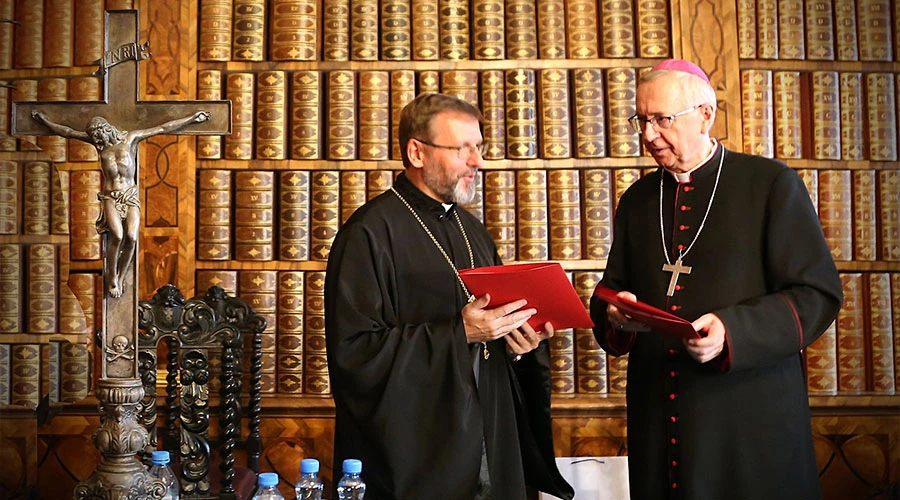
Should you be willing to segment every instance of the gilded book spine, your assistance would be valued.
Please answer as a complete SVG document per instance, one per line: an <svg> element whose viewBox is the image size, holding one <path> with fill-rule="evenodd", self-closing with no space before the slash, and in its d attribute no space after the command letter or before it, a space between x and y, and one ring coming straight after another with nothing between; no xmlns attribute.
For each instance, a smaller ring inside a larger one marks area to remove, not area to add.
<svg viewBox="0 0 900 500"><path fill-rule="evenodd" d="M386 71L361 71L359 75L359 102L358 106L359 120L359 160L388 160L390 151L390 74Z"/></svg>
<svg viewBox="0 0 900 500"><path fill-rule="evenodd" d="M336 70L328 73L327 104L327 145L328 160L349 160L356 159L356 149L357 127L356 111L357 99L355 75L353 71L345 70Z"/></svg>
<svg viewBox="0 0 900 500"><path fill-rule="evenodd" d="M852 251L853 247L851 175L849 170L819 170L819 216L823 231L833 257L837 261L847 261L852 260Z"/></svg>
<svg viewBox="0 0 900 500"><path fill-rule="evenodd" d="M857 394L866 390L865 330L863 277L861 273L841 273L841 279L843 287L844 301L843 306L838 313L837 320L838 390L842 394Z"/></svg>
<svg viewBox="0 0 900 500"><path fill-rule="evenodd" d="M862 75L858 72L841 72L839 75L840 115L841 159L846 160L863 160L865 155L864 122L864 109Z"/></svg>
<svg viewBox="0 0 900 500"><path fill-rule="evenodd" d="M218 100L222 98L222 72L219 70L204 70L198 70L197 79L197 95L199 100ZM222 136L205 136L197 136L197 159L222 159Z"/></svg>
<svg viewBox="0 0 900 500"><path fill-rule="evenodd" d="M539 69L539 80L538 85L541 105L539 109L539 122L541 157L548 159L571 158L571 127L568 71L563 69L551 69Z"/></svg>
<svg viewBox="0 0 900 500"><path fill-rule="evenodd" d="M21 184L19 176L19 162L8 160L0 160L0 234L5 235L15 235L19 233L20 220L19 201L18 197Z"/></svg>
<svg viewBox="0 0 900 500"><path fill-rule="evenodd" d="M779 51L778 28L778 4L777 0L757 0L756 5L757 27L757 39L758 43L757 56L760 59L777 59Z"/></svg>
<svg viewBox="0 0 900 500"><path fill-rule="evenodd" d="M537 145L536 94L535 73L533 69L506 69L505 93L506 91L507 159L532 159L537 158Z"/></svg>
<svg viewBox="0 0 900 500"><path fill-rule="evenodd" d="M367 201L372 199L383 193L392 186L394 177L393 171L388 170L373 170L366 173L366 193Z"/></svg>
<svg viewBox="0 0 900 500"><path fill-rule="evenodd" d="M775 157L782 159L798 159L803 157L802 105L800 72L795 71L776 71L771 74L774 86L774 106L775 130L774 134L775 142Z"/></svg>
<svg viewBox="0 0 900 500"><path fill-rule="evenodd" d="M260 159L277 160L287 158L287 137L286 133L287 121L287 107L286 94L287 90L286 75L284 71L262 71L257 74L256 101L255 143L256 147L256 158Z"/></svg>
<svg viewBox="0 0 900 500"><path fill-rule="evenodd" d="M582 68L574 70L573 75L574 138L576 158L601 158L606 156L605 127L605 113L603 79L603 71L599 69Z"/></svg>
<svg viewBox="0 0 900 500"><path fill-rule="evenodd" d="M27 305L26 309L27 325L28 333L54 333L58 331L57 315L58 311L58 265L56 247L51 244L31 244L26 251L27 272L26 287Z"/></svg>
<svg viewBox="0 0 900 500"><path fill-rule="evenodd" d="M807 382L808 390L811 395L833 395L837 393L838 389L837 370L837 342L836 323L832 323L816 341L811 344L804 350L807 375Z"/></svg>
<svg viewBox="0 0 900 500"><path fill-rule="evenodd" d="M815 71L811 73L813 105L813 158L822 160L831 159L840 159L841 150L840 131L840 103L839 80L837 72L827 71Z"/></svg>
<svg viewBox="0 0 900 500"><path fill-rule="evenodd" d="M82 344L63 342L60 346L60 366L59 401L63 402L72 403L85 399L89 391L91 382L90 375L90 353L87 347Z"/></svg>
<svg viewBox="0 0 900 500"><path fill-rule="evenodd" d="M236 296L238 292L238 271L232 270L197 270L195 278L196 283L195 287L198 293L203 293L211 287L216 286L220 287L228 294L232 296Z"/></svg>
<svg viewBox="0 0 900 500"><path fill-rule="evenodd" d="M881 211L880 252L879 260L895 262L900 261L900 170L880 170L878 173L879 179L878 183L880 206Z"/></svg>
<svg viewBox="0 0 900 500"><path fill-rule="evenodd" d="M316 61L318 53L317 40L317 26L318 6L319 2L307 0L272 0L272 9L270 39L271 60L280 61Z"/></svg>
<svg viewBox="0 0 900 500"><path fill-rule="evenodd" d="M101 82L96 76L77 76L69 79L68 90L70 101L98 101L102 99ZM67 158L69 162L92 162L97 161L98 157L96 148L92 144L76 139L68 139Z"/></svg>
<svg viewBox="0 0 900 500"><path fill-rule="evenodd" d="M241 270L238 274L240 297L255 310L257 314L265 320L267 325L261 336L262 367L261 372L261 393L271 393L275 392L276 383L277 357L276 345L278 273L273 270Z"/></svg>
<svg viewBox="0 0 900 500"><path fill-rule="evenodd" d="M339 199L340 183L338 171L316 171L312 175L310 211L310 259L316 261L327 261L331 246L340 224L339 211Z"/></svg>
<svg viewBox="0 0 900 500"><path fill-rule="evenodd" d="M803 181L809 193L811 202L817 214L818 212L818 170L814 169L795 169Z"/></svg>
<svg viewBox="0 0 900 500"><path fill-rule="evenodd" d="M11 351L12 344L0 344L0 405L5 406L11 404L11 373L10 368L12 364Z"/></svg>
<svg viewBox="0 0 900 500"><path fill-rule="evenodd" d="M548 170L548 191L550 260L578 260L582 259L581 210L580 187L579 182L580 178L577 170L561 169Z"/></svg>
<svg viewBox="0 0 900 500"><path fill-rule="evenodd" d="M418 81L418 92L416 95L428 93L440 93L440 81L441 79L440 72L435 70L423 70L418 72L416 76Z"/></svg>
<svg viewBox="0 0 900 500"><path fill-rule="evenodd" d="M615 357L607 353L607 364L608 394L611 396L625 396L627 385L627 378L628 356L627 354L621 356Z"/></svg>
<svg viewBox="0 0 900 500"><path fill-rule="evenodd" d="M584 257L593 260L607 259L612 241L612 226L613 212L611 171L607 169L594 168L582 170L583 201L584 237Z"/></svg>
<svg viewBox="0 0 900 500"><path fill-rule="evenodd" d="M600 0L600 31L602 40L601 47L601 56L612 58L626 58L635 57L636 53L635 46L634 7L632 1L614 0Z"/></svg>
<svg viewBox="0 0 900 500"><path fill-rule="evenodd" d="M231 260L232 220L232 179L230 170L200 169L198 173L198 181L197 240L197 258L203 260Z"/></svg>
<svg viewBox="0 0 900 500"><path fill-rule="evenodd" d="M639 57L650 58L665 58L670 56L670 41L668 2L661 0L640 0L636 3Z"/></svg>
<svg viewBox="0 0 900 500"><path fill-rule="evenodd" d="M331 393L326 352L324 307L324 291L325 273L318 271L306 273L305 294L305 304L304 373L304 392L311 395L327 395Z"/></svg>
<svg viewBox="0 0 900 500"><path fill-rule="evenodd" d="M41 68L43 64L43 26L45 14L44 2L30 0L15 0L15 19L19 23L14 31L14 59L16 68Z"/></svg>
<svg viewBox="0 0 900 500"><path fill-rule="evenodd" d="M869 319L868 323L870 337L867 344L871 348L870 364L872 372L872 384L870 388L874 393L891 395L895 393L894 343L892 325L891 296L891 285L889 273L876 272L866 274L868 294Z"/></svg>
<svg viewBox="0 0 900 500"><path fill-rule="evenodd" d="M41 395L40 375L41 371L40 344L12 344L11 349L11 404L23 406L34 409L40 403Z"/></svg>
<svg viewBox="0 0 900 500"><path fill-rule="evenodd" d="M741 74L742 80L742 104L744 147L744 152L768 157L772 157L774 153L773 113L772 74L771 70L742 70Z"/></svg>
<svg viewBox="0 0 900 500"><path fill-rule="evenodd" d="M575 332L575 345L574 349L575 367L575 378L576 392L580 394L607 394L606 354L599 346L590 328L577 328ZM587 309L594 289L602 276L602 271L578 271L573 274L573 283L576 291Z"/></svg>
<svg viewBox="0 0 900 500"><path fill-rule="evenodd" d="M45 0L44 32L43 49L43 67L71 67L73 63L73 41L74 11L73 0Z"/></svg>
<svg viewBox="0 0 900 500"><path fill-rule="evenodd" d="M253 170L235 172L235 210L234 214L235 248L234 252L236 260L259 261L266 261L273 260L274 237L274 172Z"/></svg>
<svg viewBox="0 0 900 500"><path fill-rule="evenodd" d="M299 394L303 392L304 318L304 273L297 271L282 271L278 273L277 352L277 392L284 394Z"/></svg>
<svg viewBox="0 0 900 500"><path fill-rule="evenodd" d="M99 274L87 272L78 272L69 274L68 287L74 295L77 301L84 319L85 326L88 333L94 332L100 325L100 320L96 306L98 298L96 294L98 282L103 279Z"/></svg>
<svg viewBox="0 0 900 500"><path fill-rule="evenodd" d="M567 4L568 14L566 18L567 26L567 53L571 59L591 59L599 57L598 18L597 3L593 0L569 0Z"/></svg>
<svg viewBox="0 0 900 500"><path fill-rule="evenodd" d="M481 106L484 118L484 133L483 138L486 145L485 160L491 160L501 159L505 157L506 147L506 128L505 123L506 119L504 83L504 72L500 70L485 70L480 73L481 87Z"/></svg>
<svg viewBox="0 0 900 500"><path fill-rule="evenodd" d="M547 172L543 170L521 170L516 172L517 178L517 250L518 260L525 261L542 261L548 259L549 253L547 203Z"/></svg>
<svg viewBox="0 0 900 500"><path fill-rule="evenodd" d="M381 52L383 60L398 61L409 61L411 57L411 0L386 0L381 3Z"/></svg>
<svg viewBox="0 0 900 500"><path fill-rule="evenodd" d="M279 211L279 255L281 260L294 261L309 260L309 220L310 214L309 171L303 170L293 170L281 173L279 194L280 200Z"/></svg>
<svg viewBox="0 0 900 500"><path fill-rule="evenodd" d="M499 0L472 0L472 14L473 18L472 29L472 41L474 58L480 60L500 60L505 59L506 50L505 41L505 11L504 2Z"/></svg>
<svg viewBox="0 0 900 500"><path fill-rule="evenodd" d="M550 357L550 383L551 393L556 396L563 395L573 395L575 391L574 334L573 329L569 328L555 331L553 336L549 339Z"/></svg>
<svg viewBox="0 0 900 500"><path fill-rule="evenodd" d="M79 0L74 3L74 41L73 62L75 66L89 66L101 58L103 50L103 30L97 28L104 24L104 0Z"/></svg>
<svg viewBox="0 0 900 500"><path fill-rule="evenodd" d="M96 229L95 223L100 214L100 205L97 199L97 195L101 188L101 172L94 170L80 170L71 172L70 177L70 224L70 256L72 260L97 260L101 258L101 238Z"/></svg>
<svg viewBox="0 0 900 500"><path fill-rule="evenodd" d="M566 55L566 37L565 2L561 0L537 0L536 7L538 42L538 57L542 59L564 59Z"/></svg>
<svg viewBox="0 0 900 500"><path fill-rule="evenodd" d="M38 81L37 99L40 101L55 102L64 101L67 99L68 89L67 80L63 78L43 78ZM54 162L63 162L67 161L67 138L56 135L38 136L37 141L38 146L45 152L50 160Z"/></svg>
<svg viewBox="0 0 900 500"><path fill-rule="evenodd" d="M58 292L59 290L58 306L58 332L68 334L85 334L89 333L87 319L76 296L73 292L69 283L64 281L59 283Z"/></svg>
<svg viewBox="0 0 900 500"><path fill-rule="evenodd" d="M350 57L350 0L323 0L323 18L322 22L323 36L323 58L327 61L348 61Z"/></svg>
<svg viewBox="0 0 900 500"><path fill-rule="evenodd" d="M779 59L804 59L806 54L804 23L804 4L803 0L778 0L777 4L778 14L779 46Z"/></svg>
<svg viewBox="0 0 900 500"><path fill-rule="evenodd" d="M507 0L506 5L506 44L508 49L507 58L512 59L536 59L538 54L537 31L535 5L536 0Z"/></svg>
<svg viewBox="0 0 900 500"><path fill-rule="evenodd" d="M0 333L17 333L25 331L22 321L23 306L22 302L24 295L23 284L21 279L22 271L22 247L14 243L0 243Z"/></svg>
<svg viewBox="0 0 900 500"><path fill-rule="evenodd" d="M23 188L23 232L27 235L45 235L50 234L50 182L51 168L50 163L41 161L30 161L24 164Z"/></svg>
<svg viewBox="0 0 900 500"><path fill-rule="evenodd" d="M321 145L322 141L321 132L323 120L321 108L322 104L321 97L322 93L321 74L316 71L300 70L294 72L292 76L291 103L291 116L290 120L291 134L291 158L301 160L322 159Z"/></svg>
<svg viewBox="0 0 900 500"><path fill-rule="evenodd" d="M806 58L810 60L827 60L831 61L835 60L834 25L834 14L831 0L807 0L805 5L806 19L806 45L807 49Z"/></svg>
<svg viewBox="0 0 900 500"><path fill-rule="evenodd" d="M358 61L371 61L378 60L379 53L378 48L378 0L352 0L350 14L350 52L351 60Z"/></svg>
<svg viewBox="0 0 900 500"><path fill-rule="evenodd" d="M411 21L412 27L412 60L438 60L440 55L439 0L416 0L412 5Z"/></svg>
<svg viewBox="0 0 900 500"><path fill-rule="evenodd" d="M636 89L636 71L632 68L608 68L605 75L609 124L608 128L609 140L609 155L613 157L638 157L641 153L639 136L635 134L628 120L636 111L635 105Z"/></svg>
<svg viewBox="0 0 900 500"><path fill-rule="evenodd" d="M50 234L69 235L68 216L69 212L68 207L68 197L70 190L70 171L57 170L55 167L51 167L50 172Z"/></svg>
<svg viewBox="0 0 900 500"><path fill-rule="evenodd" d="M401 160L401 155L398 137L399 137L399 125L402 109L416 97L415 83L415 73L411 70L395 70L390 72L391 84L390 82L391 137L395 139L391 141L392 146L391 155L391 160Z"/></svg>
<svg viewBox="0 0 900 500"><path fill-rule="evenodd" d="M17 142L16 138L10 135L10 117L8 112L11 101L11 90L6 87L0 87L0 110L5 110L0 115L0 151L7 152L12 152L17 150ZM0 23L0 30L4 25L8 25L8 23Z"/></svg>
<svg viewBox="0 0 900 500"><path fill-rule="evenodd" d="M225 137L225 158L237 160L252 160L253 148L253 121L255 105L254 100L255 74L248 72L229 73L226 78L226 98L232 101L232 134Z"/></svg>
<svg viewBox="0 0 900 500"><path fill-rule="evenodd" d="M236 61L264 61L266 51L265 39L266 0L235 0L233 9L234 15L232 46L232 59Z"/></svg>
<svg viewBox="0 0 900 500"><path fill-rule="evenodd" d="M29 78L27 79L20 79L9 82L15 87L11 93L11 102L32 101L36 101L38 97L38 80ZM29 143L33 145L37 145L37 137L33 136L18 136L23 145L19 147L25 150L24 143Z"/></svg>
<svg viewBox="0 0 900 500"><path fill-rule="evenodd" d="M353 213L366 202L366 175L364 171L340 171L340 213L341 211L340 223L342 226Z"/></svg>
<svg viewBox="0 0 900 500"><path fill-rule="evenodd" d="M833 1L835 24L835 32L837 59L841 61L855 61L859 60L859 52L857 31L856 2L838 1Z"/></svg>
<svg viewBox="0 0 900 500"><path fill-rule="evenodd" d="M877 256L877 228L878 212L876 206L876 183L877 175L875 169L852 170L852 201L853 217L852 221L853 235L853 261L874 261Z"/></svg>
<svg viewBox="0 0 900 500"><path fill-rule="evenodd" d="M14 25L11 23L0 23L0 70L7 70L13 68L13 53L14 49L13 44L14 37L13 35ZM14 2L8 1L0 3L0 19L14 19ZM0 390L0 399L4 396ZM2 399L0 400L0 404L3 404Z"/></svg>
<svg viewBox="0 0 900 500"><path fill-rule="evenodd" d="M869 159L875 161L894 161L898 160L896 102L895 93L894 76L888 73L869 73L865 74L866 82L866 88L869 136Z"/></svg>
<svg viewBox="0 0 900 500"><path fill-rule="evenodd" d="M890 275L890 288L892 325L893 337L894 361L895 389L900 386L900 272L892 272Z"/></svg>
<svg viewBox="0 0 900 500"><path fill-rule="evenodd" d="M449 70L441 73L441 92L445 94L451 95L477 106L479 101L478 98L478 74L476 71L464 70Z"/></svg>
<svg viewBox="0 0 900 500"><path fill-rule="evenodd" d="M516 255L516 196L515 173L509 170L485 170L484 175L484 203L485 207L484 222L486 227L496 244L498 254L502 261L507 262L515 261Z"/></svg>
<svg viewBox="0 0 900 500"><path fill-rule="evenodd" d="M470 38L469 19L469 2L464 0L438 0L438 7L439 43L440 59L455 61L469 59L469 42Z"/></svg>
<svg viewBox="0 0 900 500"><path fill-rule="evenodd" d="M864 61L878 61L889 62L893 60L891 25L891 0L857 0L857 26L859 53L859 60Z"/></svg>
<svg viewBox="0 0 900 500"><path fill-rule="evenodd" d="M755 0L737 0L737 25L738 47L738 54L740 59L756 59L757 55L757 12Z"/></svg>
<svg viewBox="0 0 900 500"><path fill-rule="evenodd" d="M198 57L200 61L217 61L226 62L231 60L232 54L233 10L233 2L229 0L200 0ZM277 7L273 12L277 12Z"/></svg>
<svg viewBox="0 0 900 500"><path fill-rule="evenodd" d="M617 208L621 197L628 188L641 177L641 173L640 169L634 168L616 168L613 173L613 186L614 206Z"/></svg>

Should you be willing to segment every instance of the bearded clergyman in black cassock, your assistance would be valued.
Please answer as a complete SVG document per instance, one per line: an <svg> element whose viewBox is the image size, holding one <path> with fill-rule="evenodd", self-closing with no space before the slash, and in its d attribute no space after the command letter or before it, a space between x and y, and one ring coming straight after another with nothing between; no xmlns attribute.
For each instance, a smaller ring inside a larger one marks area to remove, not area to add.
<svg viewBox="0 0 900 500"><path fill-rule="evenodd" d="M673 338L656 331L645 331L620 309L594 296L591 306L595 338L612 355L628 354L627 395L627 435L630 490L633 500L685 499L810 500L821 498L812 434L809 403L801 350L816 340L834 320L842 302L841 282L805 185L797 173L779 161L731 151L710 136L716 113L716 94L703 70L686 60L665 60L641 76L637 89L635 114L630 121L660 168L638 180L622 195L614 218L614 238L602 284L617 291L620 299L642 301L688 321L700 335L692 339Z"/></svg>
<svg viewBox="0 0 900 500"><path fill-rule="evenodd" d="M470 500L474 499L523 500L528 489L544 491L569 500L574 492L556 468L551 430L548 338L554 331L548 323L538 332L526 322L536 311L521 300L497 307L487 295L473 298L459 277L458 270L502 264L486 227L458 205L469 203L475 195L477 171L483 166L482 114L470 104L443 94L421 94L403 109L399 126L399 141L404 168L390 189L368 202L350 217L335 238L328 261L325 288L325 313L328 366L336 412L334 458L336 478L344 458L362 459L367 500Z"/></svg>

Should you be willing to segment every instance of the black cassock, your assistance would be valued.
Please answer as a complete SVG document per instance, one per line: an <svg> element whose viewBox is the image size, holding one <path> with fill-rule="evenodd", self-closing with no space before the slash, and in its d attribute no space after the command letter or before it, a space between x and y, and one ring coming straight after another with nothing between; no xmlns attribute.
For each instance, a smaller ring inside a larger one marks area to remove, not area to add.
<svg viewBox="0 0 900 500"><path fill-rule="evenodd" d="M636 182L622 197L615 219L614 240L602 282L613 289L632 291L641 300L691 321L710 311L718 315L726 326L726 353L702 365L686 354L680 341L668 339L655 332L624 334L608 328L605 303L593 298L591 306L595 335L603 348L615 355L629 353L627 387L628 449L632 499L768 499L815 499L821 496L814 453L804 367L800 351L818 338L834 319L842 301L841 283L804 183L794 171L779 162L729 151L720 145L710 161L692 174L690 182L680 184L660 169ZM686 250L698 231L713 190L719 159L726 154L714 201L702 232L683 262L692 268L690 275L680 275L674 297L665 297L671 274L662 270L664 259L659 212L659 175L664 175L664 230L670 261L674 262L679 246Z"/></svg>
<svg viewBox="0 0 900 500"><path fill-rule="evenodd" d="M402 201L390 189L355 212L338 233L331 250L326 274L325 295L326 336L329 372L336 411L335 448L335 482L340 476L340 464L345 457L363 460L363 476L367 484L366 500L472 499L477 488L483 442L487 450L493 499L523 500L526 485L569 499L573 491L556 469L550 424L549 355L547 341L515 364L506 356L504 339L488 343L489 360L481 359L480 344L468 345L460 313L467 298L448 263ZM466 211L453 206L449 212L400 175L393 186L410 203L459 269L470 267L466 245L453 213L458 213L472 248L476 267L501 264L494 242L482 224ZM472 360L480 359L478 387Z"/></svg>

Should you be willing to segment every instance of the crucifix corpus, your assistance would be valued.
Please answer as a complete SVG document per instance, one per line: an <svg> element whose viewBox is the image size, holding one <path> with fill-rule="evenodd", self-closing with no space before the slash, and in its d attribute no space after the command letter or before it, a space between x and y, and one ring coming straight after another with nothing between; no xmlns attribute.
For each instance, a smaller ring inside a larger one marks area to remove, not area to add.
<svg viewBox="0 0 900 500"><path fill-rule="evenodd" d="M104 52L96 74L102 79L103 101L19 102L12 104L12 135L59 135L91 143L99 153L102 182L98 198L101 204L101 216L97 223L98 230L104 235L103 252L104 291L101 335L102 369L96 392L102 413L100 428L94 433L93 440L103 456L94 474L75 489L76 498L162 498L158 485L148 478L145 469L135 455L149 443L149 436L137 420L143 389L138 374L137 344L138 326L138 235L141 219L138 148L142 139L161 134L219 135L231 133L231 101L140 101L138 62L149 57L149 40L141 45L137 10L106 11Z"/></svg>

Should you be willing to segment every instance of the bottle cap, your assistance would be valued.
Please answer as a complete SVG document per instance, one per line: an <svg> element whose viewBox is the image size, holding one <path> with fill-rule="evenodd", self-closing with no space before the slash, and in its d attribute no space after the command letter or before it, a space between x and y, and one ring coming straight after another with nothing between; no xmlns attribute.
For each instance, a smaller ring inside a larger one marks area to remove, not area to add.
<svg viewBox="0 0 900 500"><path fill-rule="evenodd" d="M345 459L342 464L342 468L344 473L352 473L357 474L361 473L362 469L362 462L357 459Z"/></svg>
<svg viewBox="0 0 900 500"><path fill-rule="evenodd" d="M272 472L266 472L264 473L260 473L258 477L258 482L259 486L263 487L267 487L276 486L279 480L277 474Z"/></svg>
<svg viewBox="0 0 900 500"><path fill-rule="evenodd" d="M170 455L168 451L163 450L161 451L153 451L151 454L151 460L153 464L168 464L170 461Z"/></svg>
<svg viewBox="0 0 900 500"><path fill-rule="evenodd" d="M318 473L320 468L319 461L313 458L302 459L300 466L300 470L302 474Z"/></svg>

